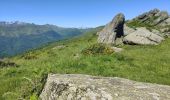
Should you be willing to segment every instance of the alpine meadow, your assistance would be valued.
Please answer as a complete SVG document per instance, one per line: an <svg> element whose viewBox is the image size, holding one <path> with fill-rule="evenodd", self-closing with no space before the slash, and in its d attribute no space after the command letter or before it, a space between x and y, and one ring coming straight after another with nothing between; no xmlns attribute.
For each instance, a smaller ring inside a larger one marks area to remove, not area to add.
<svg viewBox="0 0 170 100"><path fill-rule="evenodd" d="M38 16L39 20L44 17L49 22L55 22L52 17L61 18L55 16L62 16L66 20L55 20L59 23L62 22L69 26L68 18L74 21L72 25L78 25L79 27L72 26L68 27L61 27L54 23L48 24L41 23L43 20L34 23L28 22L5 20L3 20L5 18L10 19L10 15L6 14L0 15L5 17L0 17L0 29L0 96L0 100L170 100L170 17L169 13L170 9L166 8L166 3L162 3L163 1L168 3L170 1L164 0L158 0L158 2L152 0L147 3L153 3L152 7L146 4L147 0L139 1L142 4L135 8L131 5L137 4L137 1L133 0L128 2L115 0L101 1L94 0L90 1L82 0L82 2L74 0L68 2L59 0L55 1L49 0L49 2L45 0L40 2L31 0L27 4L20 0L14 0L13 2L1 0L0 3L14 7L14 11L25 11L21 15L17 13L13 15L13 18L25 18L25 21L28 16L34 16L29 20L33 20ZM95 26L91 26L95 21L90 21L90 14L96 16L96 24L101 21L98 18L108 18L107 12L111 13L107 6L113 9L114 16L110 19L107 19L106 25L99 24ZM78 24L80 18L84 19L84 24ZM24 4L26 8L20 9L16 9L21 7L21 4ZM121 4L119 10L114 3ZM103 4L103 8L89 10L94 7L102 7ZM79 25L88 24L90 27L83 27ZM46 9L40 10L44 5L48 5ZM85 4L86 9L79 6ZM50 13L56 10L57 14ZM11 11L6 8L2 10ZM69 14L64 14L65 10ZM159 4L164 4L164 6L160 6ZM140 9L144 7L149 9ZM33 10L29 10L32 6ZM60 7L64 9L56 9ZM99 15L104 12L101 17ZM85 13L87 9L89 12ZM133 18L128 16L135 16ZM111 7L112 5L116 7ZM135 13L140 11L140 13Z"/></svg>

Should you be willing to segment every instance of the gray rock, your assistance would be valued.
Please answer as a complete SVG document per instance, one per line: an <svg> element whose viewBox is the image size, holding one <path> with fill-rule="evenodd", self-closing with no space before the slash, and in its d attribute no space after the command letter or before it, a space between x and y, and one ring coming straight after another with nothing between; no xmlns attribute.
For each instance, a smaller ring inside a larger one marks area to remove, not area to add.
<svg viewBox="0 0 170 100"><path fill-rule="evenodd" d="M116 53L123 51L123 49L122 48L114 47L110 47L115 51L113 52L118 52Z"/></svg>
<svg viewBox="0 0 170 100"><path fill-rule="evenodd" d="M161 26L165 26L170 25L170 17L164 21L160 23Z"/></svg>
<svg viewBox="0 0 170 100"><path fill-rule="evenodd" d="M152 29L151 32L163 38L164 38L164 34L162 32L155 29Z"/></svg>
<svg viewBox="0 0 170 100"><path fill-rule="evenodd" d="M170 16L168 19L167 18L165 22L169 25L170 25Z"/></svg>
<svg viewBox="0 0 170 100"><path fill-rule="evenodd" d="M170 32L170 27L164 27L166 28L162 28L159 30L163 33Z"/></svg>
<svg viewBox="0 0 170 100"><path fill-rule="evenodd" d="M106 25L102 31L97 33L99 35L98 40L99 43L114 44L116 44L116 40L117 38L121 38L124 34L123 30L125 19L124 15L120 13L121 14L116 15L112 21L108 24Z"/></svg>
<svg viewBox="0 0 170 100"><path fill-rule="evenodd" d="M161 11L157 9L154 9L148 12L146 12L140 15L134 19L132 20L140 20L142 22L147 22L147 20L148 20L152 17L159 13Z"/></svg>
<svg viewBox="0 0 170 100"><path fill-rule="evenodd" d="M48 77L46 84L40 96L40 100L170 100L170 86L145 83L128 80L129 79L106 77L97 77L86 75L65 75L53 74L49 74Z"/></svg>
<svg viewBox="0 0 170 100"><path fill-rule="evenodd" d="M124 36L126 36L131 33L135 32L135 29L128 27L125 23L124 28Z"/></svg>
<svg viewBox="0 0 170 100"><path fill-rule="evenodd" d="M147 45L156 45L160 43L165 39L159 35L153 33L146 29L147 28L142 27L140 28L136 28L138 29L134 32L130 34L125 37L124 38L124 43L128 44L132 44Z"/></svg>
<svg viewBox="0 0 170 100"><path fill-rule="evenodd" d="M63 45L60 45L53 48L54 49L63 49L67 46Z"/></svg>
<svg viewBox="0 0 170 100"><path fill-rule="evenodd" d="M158 25L161 26L161 23L165 23L166 21L169 17L168 12L164 11L162 11L158 13L154 16L158 18L154 20L154 24L156 25L160 24Z"/></svg>
<svg viewBox="0 0 170 100"><path fill-rule="evenodd" d="M157 9L153 9L155 10L152 10L148 12L144 13L141 15L140 15L132 20L132 21L136 20L141 22L142 23L146 23L150 25L157 26L162 26L166 24L168 22L170 24L168 21L169 21L168 17L169 18L168 12L164 11L161 11Z"/></svg>

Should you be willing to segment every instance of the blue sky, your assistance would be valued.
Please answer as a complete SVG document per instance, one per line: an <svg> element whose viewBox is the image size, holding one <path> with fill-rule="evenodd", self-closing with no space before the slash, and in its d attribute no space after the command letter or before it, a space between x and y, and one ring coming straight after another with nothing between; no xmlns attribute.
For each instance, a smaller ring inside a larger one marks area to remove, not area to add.
<svg viewBox="0 0 170 100"><path fill-rule="evenodd" d="M21 21L34 23L39 24L52 24L65 27L94 27L102 25L104 25L110 21L117 13L121 12L125 14L126 18L126 19L130 19L144 12L152 9L157 8L161 10L166 10L170 13L170 0L0 0L0 21Z"/></svg>

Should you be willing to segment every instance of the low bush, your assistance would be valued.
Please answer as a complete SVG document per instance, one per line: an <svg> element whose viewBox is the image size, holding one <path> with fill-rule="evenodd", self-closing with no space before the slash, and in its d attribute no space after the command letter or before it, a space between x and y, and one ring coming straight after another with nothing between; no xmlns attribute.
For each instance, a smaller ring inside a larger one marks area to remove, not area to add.
<svg viewBox="0 0 170 100"><path fill-rule="evenodd" d="M0 61L0 67L10 67L8 66L13 67L17 67L18 65L13 62L10 62Z"/></svg>
<svg viewBox="0 0 170 100"><path fill-rule="evenodd" d="M35 55L33 54L27 54L21 57L25 59L26 60L30 60L39 58Z"/></svg>
<svg viewBox="0 0 170 100"><path fill-rule="evenodd" d="M111 54L115 51L108 45L102 44L95 44L91 46L90 47L83 50L82 53L85 55L90 55L103 54Z"/></svg>

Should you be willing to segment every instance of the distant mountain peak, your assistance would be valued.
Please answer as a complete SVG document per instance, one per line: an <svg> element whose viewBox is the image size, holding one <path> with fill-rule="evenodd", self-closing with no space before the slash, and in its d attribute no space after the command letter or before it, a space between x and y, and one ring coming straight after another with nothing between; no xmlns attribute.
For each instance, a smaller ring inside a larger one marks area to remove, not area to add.
<svg viewBox="0 0 170 100"><path fill-rule="evenodd" d="M0 25L2 26L11 25L26 25L31 23L29 23L18 21L9 21L11 22L4 21L0 21ZM33 23L32 22L32 24L33 24Z"/></svg>

